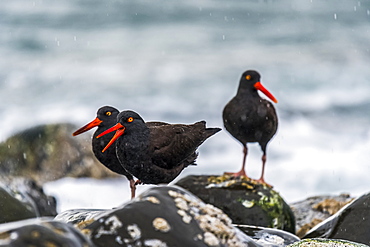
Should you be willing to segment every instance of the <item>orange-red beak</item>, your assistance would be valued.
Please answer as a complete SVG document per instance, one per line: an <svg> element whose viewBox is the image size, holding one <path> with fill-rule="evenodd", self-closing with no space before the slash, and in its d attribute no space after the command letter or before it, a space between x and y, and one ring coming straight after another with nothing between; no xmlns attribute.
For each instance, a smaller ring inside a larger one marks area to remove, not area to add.
<svg viewBox="0 0 370 247"><path fill-rule="evenodd" d="M278 103L278 101L264 86L260 83L262 82L258 82L254 84L254 87L258 90L259 90L264 93L267 97L271 99L273 102Z"/></svg>
<svg viewBox="0 0 370 247"><path fill-rule="evenodd" d="M122 124L118 123L116 125L108 129L97 136L96 138L98 138L107 134L111 132L116 131L115 135L112 138L106 146L102 151L103 152L105 152L122 134L124 134L125 128Z"/></svg>
<svg viewBox="0 0 370 247"><path fill-rule="evenodd" d="M71 135L76 136L89 130L95 127L99 126L102 121L98 118L95 118L94 120L82 127L76 131Z"/></svg>

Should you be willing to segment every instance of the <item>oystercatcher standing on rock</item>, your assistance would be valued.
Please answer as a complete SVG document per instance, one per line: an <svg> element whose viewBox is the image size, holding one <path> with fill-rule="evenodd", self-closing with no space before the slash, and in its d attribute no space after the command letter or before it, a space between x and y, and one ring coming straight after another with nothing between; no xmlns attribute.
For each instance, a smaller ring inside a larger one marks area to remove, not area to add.
<svg viewBox="0 0 370 247"><path fill-rule="evenodd" d="M186 166L194 164L197 156L196 149L208 138L222 129L218 128L205 128L205 121L198 122L190 125L180 124L171 124L156 126L147 126L140 115L133 111L123 111L118 116L116 125L97 136L98 138L116 130L114 137L101 152L105 152L110 149L116 149L117 156L123 167L129 172L140 180L143 184L153 184L168 183L175 179ZM108 148L116 141L116 147Z"/></svg>
<svg viewBox="0 0 370 247"><path fill-rule="evenodd" d="M277 101L273 95L266 89L262 85L260 81L260 75L257 71L249 70L243 73L241 77L238 90L236 96L228 102L223 111L223 119L224 125L227 131L243 145L243 151L244 153L242 167L240 171L235 173L230 174L236 177L239 176L243 176L247 177L245 170L246 157L248 152L247 143L258 142L263 152L262 159L262 171L260 179L256 181L268 185L264 179L264 174L266 159L266 149L268 143L277 131L278 121L276 112L271 102L260 97L258 93L258 90L262 92L275 103L277 103Z"/></svg>

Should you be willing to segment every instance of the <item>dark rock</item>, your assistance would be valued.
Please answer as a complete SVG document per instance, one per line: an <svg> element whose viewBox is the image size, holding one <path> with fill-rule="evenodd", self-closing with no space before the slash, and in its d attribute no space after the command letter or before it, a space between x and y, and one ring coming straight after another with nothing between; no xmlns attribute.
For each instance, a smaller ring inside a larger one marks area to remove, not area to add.
<svg viewBox="0 0 370 247"><path fill-rule="evenodd" d="M71 219L75 219L79 218L83 220L79 222L74 221L76 226L93 241L96 246L190 246L194 247L201 246L260 246L251 239L231 224L231 220L219 209L209 204L204 203L196 197L188 192L178 187L163 186L149 189L134 200L118 208L104 212L88 211L84 215L83 211L70 212L66 214L56 217L71 222ZM74 212L77 216L73 217Z"/></svg>
<svg viewBox="0 0 370 247"><path fill-rule="evenodd" d="M17 193L7 189L5 186L0 186L0 223L4 223L13 221L17 221L23 219L27 219L32 218L37 216L37 213L33 207L26 202L22 201L23 198L18 198Z"/></svg>
<svg viewBox="0 0 370 247"><path fill-rule="evenodd" d="M295 233L295 222L293 213L290 208L278 193L265 185L257 184L249 180L240 178L236 179L224 175L219 177L213 176L189 176L182 179L175 184L180 186L193 193L206 203L210 203L219 208L231 218L234 224L250 225L275 228Z"/></svg>
<svg viewBox="0 0 370 247"><path fill-rule="evenodd" d="M244 225L235 225L246 234L251 237L259 244L263 246L276 247L283 247L298 241L301 239L291 233L281 230L277 229L260 227Z"/></svg>
<svg viewBox="0 0 370 247"><path fill-rule="evenodd" d="M14 179L10 181L2 181L2 184L0 184L0 223L15 221L36 217L47 216L54 216L57 214L56 209L56 201L54 197L49 196L45 195L41 187L36 184L33 180L18 178L20 179Z"/></svg>
<svg viewBox="0 0 370 247"><path fill-rule="evenodd" d="M90 240L88 239L81 233L71 225L61 222L44 219L32 219L28 220L20 221L0 225L0 246L9 247L29 246L62 247L66 246L71 247L94 247Z"/></svg>
<svg viewBox="0 0 370 247"><path fill-rule="evenodd" d="M0 144L0 174L5 177L16 176L31 178L41 183L58 179L66 176L75 177L91 177L100 178L110 176L114 176L114 173L110 171L98 162L95 158L91 150L91 137L87 138L79 137L72 137L72 132L76 130L76 127L70 124L52 124L48 125L42 125L31 128L16 134Z"/></svg>
<svg viewBox="0 0 370 247"><path fill-rule="evenodd" d="M344 206L353 200L348 194L342 194L338 196L320 196L310 197L302 201L297 202L290 204L290 206L295 216L296 222L296 227L297 231L296 233L298 237L303 237L308 231L321 222L337 212Z"/></svg>
<svg viewBox="0 0 370 247"><path fill-rule="evenodd" d="M370 245L370 192L360 197L348 204L344 207L338 212L309 231L303 238L318 238L341 239L352 241L365 244Z"/></svg>
<svg viewBox="0 0 370 247"><path fill-rule="evenodd" d="M322 239L307 239L296 242L288 246L289 247L367 247L369 246L365 245L348 241L342 240Z"/></svg>

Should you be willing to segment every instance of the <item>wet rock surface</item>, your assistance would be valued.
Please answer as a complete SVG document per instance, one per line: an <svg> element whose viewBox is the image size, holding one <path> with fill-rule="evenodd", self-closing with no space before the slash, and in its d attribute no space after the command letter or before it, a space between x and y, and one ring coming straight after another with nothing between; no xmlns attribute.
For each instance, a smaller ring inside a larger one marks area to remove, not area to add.
<svg viewBox="0 0 370 247"><path fill-rule="evenodd" d="M73 227L72 225L50 219L29 219L0 225L0 246L8 246L12 247L27 246L61 247L65 246L72 247L94 247L91 241L85 237L82 233Z"/></svg>
<svg viewBox="0 0 370 247"><path fill-rule="evenodd" d="M302 238L307 232L315 226L339 211L342 207L351 202L354 199L348 194L340 194L342 195L334 196L327 195L320 196L310 197L304 200L290 204L290 206L295 216L296 222L297 236Z"/></svg>
<svg viewBox="0 0 370 247"><path fill-rule="evenodd" d="M0 172L3 177L20 176L33 179L41 183L54 180L68 176L73 177L88 177L101 178L115 175L110 171L98 162L95 158L91 150L91 137L72 137L72 133L76 130L76 126L69 124L51 124L49 125L42 125L31 128L18 133L9 138L4 142L0 144Z"/></svg>
<svg viewBox="0 0 370 247"><path fill-rule="evenodd" d="M234 179L228 176L188 176L177 182L176 185L180 186L196 195L205 202L214 205L219 208L231 218L234 224L249 225L268 227L284 230L295 234L295 224L294 215L290 208L282 198L279 193L266 186L244 179Z"/></svg>
<svg viewBox="0 0 370 247"><path fill-rule="evenodd" d="M118 208L103 213L95 219L92 223L88 222L81 230L98 246L211 246L259 246L252 240L231 224L231 220L219 209L209 204L204 203L196 197L181 188L165 186L150 189L142 194L135 200ZM85 224L82 222L78 222L80 226Z"/></svg>
<svg viewBox="0 0 370 247"><path fill-rule="evenodd" d="M303 238L318 238L341 239L352 241L365 244L370 246L370 192L353 201L349 204L344 207L338 212L309 231Z"/></svg>
<svg viewBox="0 0 370 247"><path fill-rule="evenodd" d="M35 181L28 179L19 178L8 181L2 181L0 184L0 223L3 223L44 216L54 216L57 214L56 207L56 201L54 197L46 195L43 190Z"/></svg>
<svg viewBox="0 0 370 247"><path fill-rule="evenodd" d="M255 240L255 242L263 246L276 247L281 247L286 246L295 242L300 241L300 238L293 234L288 232L276 229L244 225L235 225L246 234Z"/></svg>

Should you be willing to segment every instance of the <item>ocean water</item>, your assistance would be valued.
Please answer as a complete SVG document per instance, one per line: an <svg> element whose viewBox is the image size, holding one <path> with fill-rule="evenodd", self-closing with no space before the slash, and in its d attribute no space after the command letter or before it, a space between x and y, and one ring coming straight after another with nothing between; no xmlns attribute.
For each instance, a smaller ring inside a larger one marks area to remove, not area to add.
<svg viewBox="0 0 370 247"><path fill-rule="evenodd" d="M1 123L0 140L4 140L16 132L38 124L67 122L83 125L95 118L96 109L104 105L111 105L121 109L134 109L147 121L159 120L175 123L189 123L206 119L207 125L222 127L222 108L235 95L241 74L248 69L256 69L262 74L261 81L280 102L275 105L279 118L279 130L267 149L266 179L288 201L296 201L313 195L346 192L357 196L370 190L370 68L370 2L346 0L278 0L185 1L69 0L10 0L3 2L0 11L0 105ZM189 174L220 174L226 171L238 171L242 160L242 146L226 132L222 131L205 142L199 150L198 166L185 169L180 178ZM257 144L251 144L247 164L247 173L254 178L260 177L262 154ZM83 180L93 184L93 180Z"/></svg>

